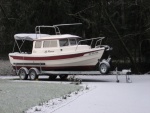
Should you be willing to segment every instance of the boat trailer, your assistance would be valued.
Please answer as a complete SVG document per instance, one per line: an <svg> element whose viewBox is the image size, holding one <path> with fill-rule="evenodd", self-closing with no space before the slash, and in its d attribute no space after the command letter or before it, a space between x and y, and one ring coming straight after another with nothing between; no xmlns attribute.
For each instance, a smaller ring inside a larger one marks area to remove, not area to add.
<svg viewBox="0 0 150 113"><path fill-rule="evenodd" d="M46 75L48 75L50 80L55 80L58 75L59 75L60 79L65 80L68 76L69 75L77 76L80 75L103 75L101 76L108 75L116 75L116 81L117 83L121 82L119 80L119 76L121 75L125 75L126 77L126 81L127 83L131 83L130 76L128 75L131 75L131 69L119 71L118 70L116 67L115 71L109 71L110 65L109 63L111 59L109 56L108 59L104 59L101 61L99 61L99 71L46 71L42 70L41 66L40 65L40 69L34 68L34 67L29 69L29 70L25 67L21 67L19 70L15 69L16 74L20 77L21 80L25 80L29 78L31 80L37 80L39 76Z"/></svg>

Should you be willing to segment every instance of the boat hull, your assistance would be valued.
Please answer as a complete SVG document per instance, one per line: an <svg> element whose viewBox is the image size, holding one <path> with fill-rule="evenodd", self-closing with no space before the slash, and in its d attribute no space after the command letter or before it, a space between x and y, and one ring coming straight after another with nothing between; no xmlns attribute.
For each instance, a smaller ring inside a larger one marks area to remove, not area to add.
<svg viewBox="0 0 150 113"><path fill-rule="evenodd" d="M40 69L48 71L74 71L95 70L95 67L98 62L98 58L99 60L102 56L105 48L97 48L95 49L91 49L90 51L86 51L70 53L62 53L58 55L50 54L46 55L34 54L29 54L11 53L9 54L9 58L12 65L14 69L18 69L22 67L25 67L29 69L34 67Z"/></svg>

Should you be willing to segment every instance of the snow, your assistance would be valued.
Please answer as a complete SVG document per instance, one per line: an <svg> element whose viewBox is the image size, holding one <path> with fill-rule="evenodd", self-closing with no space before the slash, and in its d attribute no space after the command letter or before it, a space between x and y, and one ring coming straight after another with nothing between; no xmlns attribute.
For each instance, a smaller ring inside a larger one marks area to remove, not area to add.
<svg viewBox="0 0 150 113"><path fill-rule="evenodd" d="M29 113L79 113L149 113L150 111L150 75L131 75L130 78L133 81L129 83L126 82L126 76L120 75L119 77L120 83L115 82L116 80L116 76L110 75L112 76L78 76L79 79L80 77L83 81L82 85L84 86L84 91L83 89L79 91L73 93L68 96L66 95L67 99L60 98L54 99L42 104L42 105L31 108L26 112Z"/></svg>
<svg viewBox="0 0 150 113"><path fill-rule="evenodd" d="M39 39L56 39L71 38L81 38L78 36L69 34L57 35L42 34L27 33L21 33L19 34L15 34L14 37L15 40L24 40L33 41Z"/></svg>
<svg viewBox="0 0 150 113"><path fill-rule="evenodd" d="M47 37L51 35L45 34L40 34L26 33L21 33L19 34L15 34L14 37L15 40L27 40L32 41L37 39L41 37Z"/></svg>
<svg viewBox="0 0 150 113"><path fill-rule="evenodd" d="M23 80L19 80L19 77L17 76L0 76L0 113L22 113L28 109L29 108L36 105L40 105L47 100L56 98L61 97L67 94L80 89L83 87L79 86L67 83L60 82L58 83L50 81L43 81L46 79L39 81Z"/></svg>

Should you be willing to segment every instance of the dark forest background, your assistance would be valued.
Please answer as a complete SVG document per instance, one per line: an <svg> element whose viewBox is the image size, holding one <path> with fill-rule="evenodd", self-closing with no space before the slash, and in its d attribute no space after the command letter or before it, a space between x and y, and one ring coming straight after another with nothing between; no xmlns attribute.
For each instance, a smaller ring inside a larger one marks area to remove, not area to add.
<svg viewBox="0 0 150 113"><path fill-rule="evenodd" d="M111 53L112 61L112 69L118 67L119 69L132 68L133 72L138 73L144 73L150 71L150 0L81 0L21 0L0 0L0 57L8 55L8 53L12 51L13 43L14 45L14 40L13 36L17 33L34 33L35 26L40 25L52 25L56 24L79 23L84 23L79 27L67 27L63 31L66 33L74 33L81 36L85 38L104 36L106 37L103 43L108 45L112 47L113 49Z"/></svg>

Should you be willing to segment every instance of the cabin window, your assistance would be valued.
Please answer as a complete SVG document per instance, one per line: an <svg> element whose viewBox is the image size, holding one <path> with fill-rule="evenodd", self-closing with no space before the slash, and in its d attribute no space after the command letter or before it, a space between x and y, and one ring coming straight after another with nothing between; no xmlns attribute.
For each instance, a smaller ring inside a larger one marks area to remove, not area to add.
<svg viewBox="0 0 150 113"><path fill-rule="evenodd" d="M68 39L61 39L59 40L60 46L61 47L70 45L69 44Z"/></svg>
<svg viewBox="0 0 150 113"><path fill-rule="evenodd" d="M50 41L44 41L43 46L45 48L50 47Z"/></svg>
<svg viewBox="0 0 150 113"><path fill-rule="evenodd" d="M51 40L50 48L51 47L57 47L57 40Z"/></svg>
<svg viewBox="0 0 150 113"><path fill-rule="evenodd" d="M46 40L45 42L44 40L43 46L44 48L51 47L57 47L57 42L58 41L54 40L49 41L51 40Z"/></svg>
<svg viewBox="0 0 150 113"><path fill-rule="evenodd" d="M42 42L40 41L36 41L35 44L35 48L41 48L41 46Z"/></svg>
<svg viewBox="0 0 150 113"><path fill-rule="evenodd" d="M70 45L76 45L76 40L74 39L69 39Z"/></svg>

